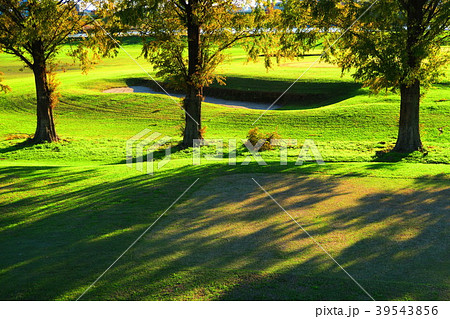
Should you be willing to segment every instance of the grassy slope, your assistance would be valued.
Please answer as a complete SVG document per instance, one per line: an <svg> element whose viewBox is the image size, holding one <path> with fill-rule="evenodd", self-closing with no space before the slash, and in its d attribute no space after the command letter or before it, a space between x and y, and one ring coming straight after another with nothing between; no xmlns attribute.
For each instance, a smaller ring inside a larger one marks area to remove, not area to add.
<svg viewBox="0 0 450 319"><path fill-rule="evenodd" d="M142 71L123 52L117 59L105 61L88 75L81 75L75 66L68 67L66 72L60 75L62 96L60 104L56 110L57 131L61 137L69 141L58 146L56 151L48 152L53 146L18 149L13 147L17 141L0 141L0 145L8 150L1 153L0 158L12 159L48 160L49 156L55 159L92 160L118 164L124 157L123 142L146 127L180 140L179 134L182 112L172 100L164 96L156 97L143 94L130 95L122 94L107 95L100 92L105 88L126 85L127 78L142 77ZM291 90L299 92L310 92L335 93L336 97L327 102L287 105L281 110L269 111L255 125L266 131L277 130L283 138L296 138L302 141L306 138L312 138L320 147L326 161L371 161L377 150L383 149L395 142L399 103L399 97L393 94L370 96L367 90L358 88L348 76L341 79L339 69L320 64L308 72ZM11 138L10 134L32 134L35 126L33 80L29 71L19 72L20 64L3 54L0 67L5 73L5 79L13 89L13 93L0 96L1 123L0 136ZM450 92L447 79L429 91L423 100L421 121L423 141L429 152L426 156L415 154L407 158L413 161L446 163L450 161L448 150L450 141L447 125L447 119L450 112ZM262 88L274 91L283 91L316 57L312 56L266 72L262 64L246 64L241 51L233 49L234 58L231 64L224 65L221 71L228 76L229 86L235 88ZM240 110L206 104L203 113L203 125L207 127L207 138L244 138L254 122L263 111L253 110ZM134 56L138 56L140 47L134 45L125 47ZM146 68L151 69L145 62L140 61ZM438 128L443 128L444 133L440 133Z"/></svg>
<svg viewBox="0 0 450 319"><path fill-rule="evenodd" d="M339 69L324 65L311 70L293 89L300 93L336 91L336 98L318 105L287 105L283 110L269 111L257 125L265 131L277 129L284 138L314 138L328 164L324 166L309 165L298 167L291 165L297 151L291 149L290 166L278 166L276 152L266 153L268 167L244 166L229 167L218 162L191 167L190 151L174 153L175 159L154 176L143 175L123 165L125 140L146 127L178 139L182 113L170 99L142 94L105 95L100 92L109 87L126 85L127 78L142 77L142 71L122 53L117 59L105 61L87 76L83 75L73 65L60 75L62 98L56 112L58 133L66 140L58 144L27 147L18 145L25 135L33 133L35 123L33 81L29 71L19 72L20 64L6 55L0 55L0 67L14 93L0 96L0 191L1 195L0 238L2 248L0 254L0 299L74 299L158 216L198 177L202 177L186 198L216 187L213 180L223 175L250 173L333 176L359 181L369 178L374 185L374 194L384 195L388 202L404 201L397 193L410 189L423 194L419 197L442 202L449 196L435 190L449 188L448 166L444 164L423 164L419 162L449 162L449 135L446 127L450 110L448 80L434 87L425 97L422 104L422 133L429 155L413 154L396 163L373 163L375 150L381 150L394 141L399 100L396 95L369 96L367 91L354 85L349 77L339 78ZM286 256L286 263L281 269L241 267L202 267L173 263L184 252L171 249L166 266L155 270L153 259L146 256L145 245L140 244L107 276L85 298L92 299L270 299L276 296L283 299L365 299L353 283L336 271L326 272L316 264L317 252L305 252L300 262L296 256ZM434 278L448 278L445 247L438 240L449 235L443 226L434 234L430 232L438 222L446 226L445 212L421 210L414 213L413 233L405 240L411 249L401 262L418 266L408 268L410 275L396 281L388 276L371 279L363 275L360 266L352 264L367 247L391 247L391 243L380 242L380 237L399 235L398 222L384 217L378 220L371 236L358 232L343 251L338 241L326 243L336 258L358 273L358 279L378 299L449 299L448 283ZM316 57L282 66L267 73L260 64L243 65L244 58L240 49L233 49L234 60L221 71L228 75L230 87L283 91ZM261 111L230 109L221 106L205 105L204 120L209 138L244 138ZM341 234L352 237L353 227L339 233L327 228L336 216L324 210L317 214L316 226L323 230L323 240ZM388 260L388 267L394 267L398 257L390 259L375 249L372 260ZM381 188L397 184L397 192L383 193ZM302 265L316 270L306 273L291 270ZM359 214L348 223L368 222ZM127 46L127 50L137 57L138 46ZM271 227L271 218L261 218L263 225ZM247 152L240 149L238 163ZM240 256L227 259L239 264ZM176 220L168 214L165 224ZM264 251L264 245L258 245L255 250ZM337 163L340 161L357 161L361 163ZM217 247L227 252L229 245ZM444 134L439 134L438 127L444 127ZM432 247L443 246L443 253ZM381 271L372 265L369 270ZM192 243L202 243L197 237ZM421 254L412 253L416 247Z"/></svg>

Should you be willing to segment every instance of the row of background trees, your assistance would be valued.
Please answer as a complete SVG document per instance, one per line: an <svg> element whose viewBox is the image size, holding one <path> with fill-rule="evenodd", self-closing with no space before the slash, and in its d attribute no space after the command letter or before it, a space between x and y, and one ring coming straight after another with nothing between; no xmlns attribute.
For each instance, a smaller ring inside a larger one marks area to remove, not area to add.
<svg viewBox="0 0 450 319"><path fill-rule="evenodd" d="M132 1L114 0L93 2L97 9L95 16L79 14L80 1L60 0L0 0L0 52L16 55L34 73L37 99L37 128L33 139L34 143L58 141L53 119L53 109L57 102L54 72L57 54L71 35L82 31L88 34L70 54L79 60L84 70L101 57L117 54L117 43L108 37L104 30L108 30L112 35L129 30L136 30L142 35L142 55L155 66L158 76L168 83L184 90L186 94L183 104L185 111L185 125L183 135L183 146L192 146L193 140L202 138L201 111L204 87L215 81L225 81L216 72L217 66L225 60L224 50L240 43L246 50L250 60L263 54L267 68L282 57L293 58L300 56L313 47L319 39L325 43L324 59L340 65L343 72L352 72L355 79L363 83L376 93L385 90L399 91L401 96L398 138L394 150L400 152L409 152L423 149L419 129L419 112L421 88L428 88L440 75L449 58L441 49L449 34L450 0L389 0L367 1L357 0L344 2L337 0L282 0L283 10L275 10L272 1L220 0L136 0ZM252 7L251 12L244 13L239 9L247 5ZM0 90L7 91L7 86L0 83Z"/></svg>

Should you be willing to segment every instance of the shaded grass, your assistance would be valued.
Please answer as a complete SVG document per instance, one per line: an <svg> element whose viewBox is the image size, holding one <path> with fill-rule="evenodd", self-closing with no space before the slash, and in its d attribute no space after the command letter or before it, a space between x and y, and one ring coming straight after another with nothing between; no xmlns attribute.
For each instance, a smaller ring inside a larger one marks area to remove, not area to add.
<svg viewBox="0 0 450 319"><path fill-rule="evenodd" d="M306 299L366 299L364 295L288 220L246 175L234 175L240 172L249 172L319 240L377 299L448 299L448 285L441 279L448 277L445 236L448 228L448 220L443 210L448 194L449 185L448 174L437 175L445 166L435 165L427 172L428 164L404 164L404 168L383 163L346 165L338 164L322 167L315 165L283 168L279 166L235 168L218 164L193 167L182 161L173 161L172 166L152 177L140 174L121 165L73 167L43 166L5 166L0 169L1 198L0 239L2 243L1 258L0 299L74 299L174 201L198 176L202 178L182 201L182 205L176 207L86 295L86 299ZM363 187L372 189L370 196L360 196ZM269 176L267 172L284 172L289 174ZM411 179L397 178L408 171ZM427 173L438 177L430 179ZM347 210L344 203L351 204Z"/></svg>

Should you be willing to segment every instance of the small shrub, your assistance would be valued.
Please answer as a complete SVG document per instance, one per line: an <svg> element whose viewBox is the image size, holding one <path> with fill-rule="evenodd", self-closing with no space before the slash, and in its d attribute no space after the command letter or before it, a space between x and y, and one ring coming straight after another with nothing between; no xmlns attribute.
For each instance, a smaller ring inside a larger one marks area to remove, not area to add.
<svg viewBox="0 0 450 319"><path fill-rule="evenodd" d="M272 139L280 139L281 137L277 132L277 131L266 133L262 132L256 127L254 128L249 130L249 131L247 135L248 141L254 146L257 144L260 139L264 139L265 143L259 149L259 151L264 151L273 149L275 145L274 146L271 142Z"/></svg>

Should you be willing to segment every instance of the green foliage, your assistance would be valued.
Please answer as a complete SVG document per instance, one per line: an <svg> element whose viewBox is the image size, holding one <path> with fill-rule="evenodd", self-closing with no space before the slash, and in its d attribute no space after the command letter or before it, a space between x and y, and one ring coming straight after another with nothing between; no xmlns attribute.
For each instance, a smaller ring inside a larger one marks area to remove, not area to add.
<svg viewBox="0 0 450 319"><path fill-rule="evenodd" d="M31 1L10 1L0 0L0 7L0 51L17 57L24 63L26 67L33 68L38 61L35 61L37 53L36 46L38 45L42 47L44 54L40 59L39 63L43 63L52 69L49 73L54 73L58 65L56 58L61 48L68 40L70 35L82 32L88 35L80 40L72 41L77 46L72 46L68 54L75 58L79 59L81 67L85 72L102 57L114 55L116 45L105 33L101 24L92 17L78 12L77 7L79 1L59 1L55 0Z"/></svg>
<svg viewBox="0 0 450 319"><path fill-rule="evenodd" d="M247 137L248 141L254 146L261 140L265 140L264 144L260 147L258 151L263 151L270 150L274 148L274 146L272 143L272 139L280 139L281 137L278 133L277 131L267 133L261 132L257 127L254 128L249 130Z"/></svg>
<svg viewBox="0 0 450 319"><path fill-rule="evenodd" d="M85 18L85 24L82 29L86 36L71 42L76 45L68 54L75 60L79 61L79 65L83 73L87 73L104 58L109 58L116 57L119 50L118 33L122 30L122 26L117 16L109 14L109 12L114 12L114 8L111 3L104 1L90 1L97 8L95 15L87 14Z"/></svg>
<svg viewBox="0 0 450 319"><path fill-rule="evenodd" d="M274 9L273 4L267 1L265 8L261 3L255 7L253 13L255 16L256 25L254 25L254 31L259 36L246 38L243 42L243 47L247 53L247 61L257 62L261 56L263 57L265 69L273 67L273 60L275 60L278 64L283 56L283 52L280 50L281 38L277 31L281 25L281 11L277 9Z"/></svg>
<svg viewBox="0 0 450 319"><path fill-rule="evenodd" d="M290 0L282 2L284 9L281 15L281 20L279 21L280 41L280 48L283 55L292 58L304 55L307 52L312 48L317 45L317 41L320 40L323 35L317 27L313 24L314 18L311 10L303 0Z"/></svg>
<svg viewBox="0 0 450 319"><path fill-rule="evenodd" d="M229 0L219 1L195 1L188 4L183 1L165 1L144 0L140 1L121 1L119 5L119 15L124 23L128 25L130 29L140 30L143 40L143 56L154 66L157 71L156 75L178 88L185 88L188 82L200 88L210 85L214 81L224 85L224 78L216 73L216 69L228 56L223 52L234 45L250 39L263 38L265 28L272 15L261 9L248 14L239 13L235 1ZM187 16L192 16L201 31L200 35L198 63L195 67L195 72L189 73L190 68L187 53L188 46L187 35ZM258 45L270 46L266 40L257 40L260 42L247 43L250 51ZM243 5L247 1L241 1Z"/></svg>
<svg viewBox="0 0 450 319"><path fill-rule="evenodd" d="M34 1L22 1L18 0L12 1L6 1L2 0L0 3L0 36L0 52L12 54L20 58L27 66L31 68L35 62L33 56L34 49L33 45L40 44L43 46L45 53L44 61L53 60L69 35L81 31L85 23L85 17L78 14L76 7L77 1L64 1L64 2L52 0Z"/></svg>
<svg viewBox="0 0 450 319"><path fill-rule="evenodd" d="M443 74L442 69L449 61L449 54L440 50L449 33L444 30L449 27L450 7L449 1L431 0L418 1L412 0L379 0L373 5L373 1L351 1L343 3L336 0L325 0L309 4L314 16L319 25L338 27L338 32L331 32L328 45L336 41L335 46L329 48L331 54L327 56L328 60L338 64L343 72L354 71L353 77L357 80L362 82L376 92L385 89L397 90L402 84L409 85L418 80L423 87L427 88Z"/></svg>

